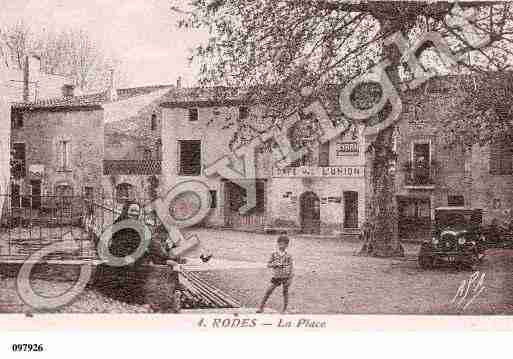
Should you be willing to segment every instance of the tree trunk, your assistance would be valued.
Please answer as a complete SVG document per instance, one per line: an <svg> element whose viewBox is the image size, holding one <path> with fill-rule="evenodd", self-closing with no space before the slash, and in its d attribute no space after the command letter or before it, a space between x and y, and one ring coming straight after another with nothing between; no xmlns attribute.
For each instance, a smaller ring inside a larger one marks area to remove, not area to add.
<svg viewBox="0 0 513 359"><path fill-rule="evenodd" d="M382 257L404 256L404 250L399 240L398 233L398 224L397 207L395 193L395 174L390 167L395 163L396 155L393 150L393 141L394 125L390 127L380 132L371 143L366 163L367 183L368 189L367 193L369 197L366 210L368 219L364 229L364 244L360 254ZM392 65L387 68L387 73L395 87L399 90L399 81L398 66L401 55L394 44L387 46L383 45L383 56L391 61ZM381 20L381 31L388 33L401 30L402 24L397 21ZM386 106L379 115L385 118L387 114Z"/></svg>

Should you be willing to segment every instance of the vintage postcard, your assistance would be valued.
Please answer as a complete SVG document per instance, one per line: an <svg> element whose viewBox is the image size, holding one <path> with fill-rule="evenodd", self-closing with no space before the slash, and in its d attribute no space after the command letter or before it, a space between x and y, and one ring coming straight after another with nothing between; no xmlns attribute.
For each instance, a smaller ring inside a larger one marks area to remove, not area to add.
<svg viewBox="0 0 513 359"><path fill-rule="evenodd" d="M294 330L370 329L369 315L380 315L379 328L513 329L513 283L513 6L510 2L438 1L97 0L84 2L77 0L0 0L0 323L9 330L79 327L84 329L151 328ZM40 351L38 346L19 343L11 351Z"/></svg>

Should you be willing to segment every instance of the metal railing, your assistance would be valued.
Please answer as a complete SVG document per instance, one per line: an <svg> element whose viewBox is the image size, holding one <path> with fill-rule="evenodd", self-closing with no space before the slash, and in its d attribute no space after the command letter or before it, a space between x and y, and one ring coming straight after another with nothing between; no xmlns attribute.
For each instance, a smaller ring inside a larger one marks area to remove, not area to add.
<svg viewBox="0 0 513 359"><path fill-rule="evenodd" d="M81 196L51 196L47 195L37 196L24 195L18 196L4 194L0 196L0 204L3 204L0 222L0 258L6 259L26 259L39 250L55 242L64 242L64 251L48 255L46 260L62 260L97 259L96 246L96 240L106 227L110 226L120 215L123 203L106 196L89 197ZM152 226L160 224L153 212L145 212L141 203L141 218L148 224Z"/></svg>
<svg viewBox="0 0 513 359"><path fill-rule="evenodd" d="M434 166L426 166L428 167L416 168L409 168L404 171L405 175L405 184L409 186L431 186L435 184L436 175L436 171Z"/></svg>

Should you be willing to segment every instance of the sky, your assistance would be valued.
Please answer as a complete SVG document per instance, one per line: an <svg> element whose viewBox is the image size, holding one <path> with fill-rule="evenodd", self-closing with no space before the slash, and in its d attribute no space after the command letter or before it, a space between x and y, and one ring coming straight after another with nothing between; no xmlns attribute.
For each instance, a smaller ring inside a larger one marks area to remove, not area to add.
<svg viewBox="0 0 513 359"><path fill-rule="evenodd" d="M182 84L186 86L194 85L196 81L197 68L190 65L187 59L190 54L189 49L206 39L206 32L193 32L177 29L176 24L177 16L169 10L173 0L0 0L0 24L4 25L22 20L36 29L48 28L55 29L66 27L83 28L108 51L121 61L121 72L125 74L127 85L136 86L159 84L174 84L180 75L183 79ZM173 1L174 5L180 1Z"/></svg>

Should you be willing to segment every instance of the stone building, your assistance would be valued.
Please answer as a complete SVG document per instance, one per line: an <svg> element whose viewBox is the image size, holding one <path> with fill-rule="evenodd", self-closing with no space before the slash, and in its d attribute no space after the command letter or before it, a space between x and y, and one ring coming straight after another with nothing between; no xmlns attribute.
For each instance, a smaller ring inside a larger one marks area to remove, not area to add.
<svg viewBox="0 0 513 359"><path fill-rule="evenodd" d="M213 199L212 209L204 224L244 230L264 230L280 227L313 234L355 233L365 219L365 157L364 153L365 145L361 127L354 128L320 146L315 137L303 137L304 142L310 142L311 153L281 171L275 164L282 156L277 146L256 149L255 171L251 177L246 175L246 181L256 181L256 207L243 215L240 210L246 202L246 189L222 176L206 176L205 169L236 148L233 142L235 128L240 125L238 133L251 132L251 128L265 128L271 124L270 119L263 117L259 106L250 106L241 101L234 89L229 97L216 98L216 90L178 89L167 94L168 100L162 101L162 176L165 183L174 185L191 179L201 181L209 187Z"/></svg>
<svg viewBox="0 0 513 359"><path fill-rule="evenodd" d="M419 238L429 236L435 208L447 206L460 206L482 208L485 225L495 218L505 222L510 215L512 206L513 184L512 160L513 156L512 144L503 142L483 147L475 144L471 149L460 146L448 146L440 136L442 121L453 107L459 105L474 82L471 77L462 77L450 76L432 79L419 89L407 93L403 100L403 114L397 125L396 140L397 161L396 170L396 192L399 220L399 234L401 238Z"/></svg>
<svg viewBox="0 0 513 359"><path fill-rule="evenodd" d="M59 99L18 104L13 105L12 114L17 120L17 125L12 129L11 144L17 164L12 173L11 193L13 206L20 207L40 207L38 196L76 196L85 193L89 195L99 191L101 182L103 153L103 108L97 103L63 98ZM31 199L38 202L30 204Z"/></svg>
<svg viewBox="0 0 513 359"><path fill-rule="evenodd" d="M11 148L11 131L15 131L22 123L20 117L11 112L11 104L18 102L28 102L55 97L60 95L63 87L68 81L65 77L61 76L48 74L41 72L40 58L33 56L27 56L24 68L20 70L10 65L8 59L1 59L0 64L0 177L0 194L2 194L0 201L0 208L3 208L3 200L10 189L11 167L11 154L14 150L14 156L22 156L24 153L15 151L22 147Z"/></svg>
<svg viewBox="0 0 513 359"><path fill-rule="evenodd" d="M163 86L122 89L110 89L104 92L74 97L72 86L65 86L61 98L14 104L11 116L16 119L11 138L11 145L14 150L14 156L21 164L12 175L13 179L11 190L14 198L20 198L20 206L31 206L23 199L23 195L31 195L36 199L39 195L76 196L99 196L121 202L136 194L140 200L147 197L145 193L145 184L141 182L143 175L158 175L160 171L160 163L157 158L159 132L156 127L159 120L153 115L158 114L158 106L153 108L152 102L167 91L167 87ZM132 120L139 117L149 118L150 123L141 127L137 127L141 121L135 121L137 126L130 126ZM147 127L154 133L153 138L143 131ZM123 124L121 132L116 133L120 120ZM145 144L151 152L150 157L146 157ZM130 134L137 133L137 137Z"/></svg>
<svg viewBox="0 0 513 359"><path fill-rule="evenodd" d="M102 187L106 197L112 198L119 203L128 198L136 199L142 203L150 201L160 183L162 157L161 152L161 135L162 111L159 103L163 97L174 86L168 85L161 85L119 90L119 96L117 101L104 105L105 110L104 151Z"/></svg>

